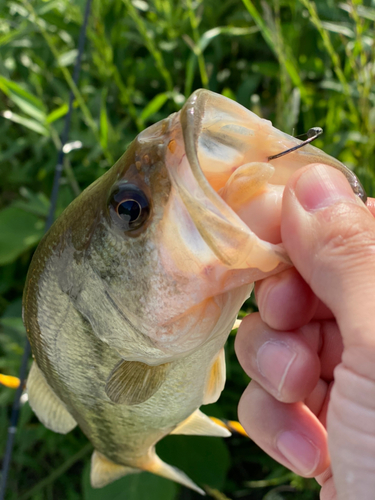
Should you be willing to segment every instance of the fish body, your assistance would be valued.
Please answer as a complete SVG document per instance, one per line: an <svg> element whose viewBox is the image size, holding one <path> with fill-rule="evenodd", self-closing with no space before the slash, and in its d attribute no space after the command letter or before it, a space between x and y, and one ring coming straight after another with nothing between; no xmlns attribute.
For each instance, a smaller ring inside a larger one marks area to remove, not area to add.
<svg viewBox="0 0 375 500"><path fill-rule="evenodd" d="M282 191L287 179L296 168L317 161L329 164L343 171L361 195L361 187L354 175L339 162L310 146L269 163L268 157L300 142L273 128L271 124L224 97L202 90L192 95L182 110L142 132L114 166L80 195L62 214L42 240L31 263L24 293L24 320L34 358L27 385L30 404L41 421L52 430L67 433L78 424L95 448L92 460L91 481L98 488L126 474L146 470L174 480L200 491L182 472L162 462L154 452L155 443L170 433L226 436L230 433L199 412L199 406L217 401L225 382L225 363L223 347L242 304L250 295L254 281L289 267L290 262L281 244L279 225Z"/></svg>

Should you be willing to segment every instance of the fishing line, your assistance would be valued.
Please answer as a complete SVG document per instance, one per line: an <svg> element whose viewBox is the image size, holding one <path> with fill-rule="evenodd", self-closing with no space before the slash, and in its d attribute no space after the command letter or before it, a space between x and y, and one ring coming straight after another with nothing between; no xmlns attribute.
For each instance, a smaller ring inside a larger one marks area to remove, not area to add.
<svg viewBox="0 0 375 500"><path fill-rule="evenodd" d="M21 397L26 380L27 370L27 365L31 352L30 344L27 339L22 359L19 375L20 384L16 391L13 403L10 421L9 425L5 452L3 460L0 493L0 500L4 500L6 489L9 470L14 444L14 438L16 433L21 403ZM65 153L64 147L68 140L73 107L74 95L71 90L69 97L69 103L68 112L65 118L64 128L61 137L61 147L58 154L50 200L50 206L45 228L46 233L53 223L59 189L61 175L63 168L63 161ZM87 26L90 13L92 0L86 0L83 23L81 27L78 44L78 51L73 74L73 80L76 86L79 76L83 51L85 43Z"/></svg>
<svg viewBox="0 0 375 500"><path fill-rule="evenodd" d="M288 154L301 148L315 140L315 139L323 133L323 129L319 127L313 127L308 130L307 133L296 137L298 138L302 137L307 136L307 139L295 146L282 152L272 156L268 156L268 160L271 160L276 159Z"/></svg>

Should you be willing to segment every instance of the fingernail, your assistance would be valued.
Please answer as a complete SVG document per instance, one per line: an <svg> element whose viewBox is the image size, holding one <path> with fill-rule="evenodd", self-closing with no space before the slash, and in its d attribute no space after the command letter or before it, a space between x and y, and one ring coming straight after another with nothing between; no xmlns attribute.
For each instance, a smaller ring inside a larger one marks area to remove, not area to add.
<svg viewBox="0 0 375 500"><path fill-rule="evenodd" d="M285 431L279 435L276 445L281 454L284 456L299 473L304 476L309 476L313 474L320 460L320 450L315 446L311 440L299 433L294 431Z"/></svg>
<svg viewBox="0 0 375 500"><path fill-rule="evenodd" d="M342 173L335 168L319 164L317 164L304 171L297 181L295 187L295 193L300 203L306 210L311 211L327 207L341 201L356 201L356 197L353 192L348 182Z"/></svg>
<svg viewBox="0 0 375 500"><path fill-rule="evenodd" d="M280 281L280 275L276 275L269 277L260 284L258 291L255 295L259 310L262 319L266 324L271 325L274 319L275 313L274 301L272 299L273 295L274 296L278 297L277 290L279 283L283 286L284 284L282 280Z"/></svg>
<svg viewBox="0 0 375 500"><path fill-rule="evenodd" d="M266 379L276 392L281 399L284 384L288 372L298 354L285 343L277 341L269 341L262 345L257 354L257 363L258 369L262 376Z"/></svg>

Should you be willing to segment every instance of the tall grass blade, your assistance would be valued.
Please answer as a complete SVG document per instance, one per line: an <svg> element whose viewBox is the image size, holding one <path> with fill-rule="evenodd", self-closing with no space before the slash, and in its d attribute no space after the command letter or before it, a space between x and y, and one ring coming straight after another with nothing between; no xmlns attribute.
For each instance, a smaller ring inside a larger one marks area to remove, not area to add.
<svg viewBox="0 0 375 500"><path fill-rule="evenodd" d="M309 12L311 21L317 29L323 41L324 46L332 61L333 67L337 77L342 86L344 92L347 97L347 102L353 118L358 125L360 122L357 109L353 100L350 94L350 90L348 82L342 70L339 57L332 44L327 31L322 24L317 12L315 3L310 0L299 0L306 8Z"/></svg>
<svg viewBox="0 0 375 500"><path fill-rule="evenodd" d="M22 116L9 110L6 110L0 113L5 118L15 123L17 123L37 133L47 137L50 136L49 130L42 124L38 121L28 118Z"/></svg>
<svg viewBox="0 0 375 500"><path fill-rule="evenodd" d="M280 42L275 35L275 33L267 26L262 17L251 0L242 0L249 13L259 28L264 38L268 45L274 53L278 60L280 65L284 66L293 83L300 91L301 97L304 99L306 95L306 89L301 79L297 68L290 53L288 55L281 50Z"/></svg>
<svg viewBox="0 0 375 500"><path fill-rule="evenodd" d="M19 85L15 82L9 80L3 76L0 76L0 88L8 98L14 102L24 112L36 120L43 123L46 117L45 112L45 108L43 102L35 96L29 92L25 90Z"/></svg>
<svg viewBox="0 0 375 500"><path fill-rule="evenodd" d="M130 0L122 0L126 6L129 14L135 23L144 41L145 45L154 59L157 68L164 80L167 90L172 91L173 89L173 84L172 77L165 64L163 58L162 54L156 46L153 39L152 39L142 18L137 11Z"/></svg>

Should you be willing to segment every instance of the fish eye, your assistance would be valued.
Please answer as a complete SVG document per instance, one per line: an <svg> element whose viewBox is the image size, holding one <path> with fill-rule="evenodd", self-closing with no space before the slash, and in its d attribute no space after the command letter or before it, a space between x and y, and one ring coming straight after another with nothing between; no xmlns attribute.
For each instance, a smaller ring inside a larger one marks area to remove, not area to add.
<svg viewBox="0 0 375 500"><path fill-rule="evenodd" d="M137 186L133 184L127 183L118 187L117 191L114 191L111 197L111 204L117 215L121 220L125 227L123 228L127 231L132 231L140 228L146 221L149 217L150 213L150 203L145 193Z"/></svg>

